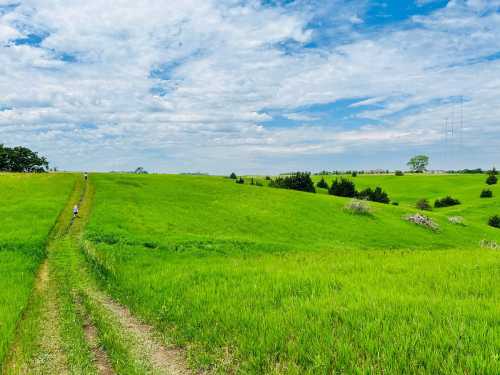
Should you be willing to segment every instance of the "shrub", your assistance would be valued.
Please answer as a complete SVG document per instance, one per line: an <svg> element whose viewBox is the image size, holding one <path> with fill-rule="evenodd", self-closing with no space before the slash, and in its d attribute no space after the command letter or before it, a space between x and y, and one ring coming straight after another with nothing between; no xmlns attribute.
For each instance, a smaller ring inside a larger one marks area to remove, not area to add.
<svg viewBox="0 0 500 375"><path fill-rule="evenodd" d="M271 179L271 177L270 176L266 176L265 179L265 180L270 181Z"/></svg>
<svg viewBox="0 0 500 375"><path fill-rule="evenodd" d="M371 213L370 207L368 206L366 202L354 199L353 198L345 207L345 209L350 212L354 214L361 215L370 215Z"/></svg>
<svg viewBox="0 0 500 375"><path fill-rule="evenodd" d="M499 215L495 215L491 217L490 218L488 222L489 226L496 228L500 228L500 217Z"/></svg>
<svg viewBox="0 0 500 375"><path fill-rule="evenodd" d="M357 171L353 171L351 174L352 177L357 177L358 173Z"/></svg>
<svg viewBox="0 0 500 375"><path fill-rule="evenodd" d="M419 199L421 200L417 201L416 206L417 209L430 211L432 208L428 200L426 199Z"/></svg>
<svg viewBox="0 0 500 375"><path fill-rule="evenodd" d="M309 172L297 172L288 176L282 177L278 177L270 182L269 186L279 188L290 189L295 190L315 193L316 191L312 180Z"/></svg>
<svg viewBox="0 0 500 375"><path fill-rule="evenodd" d="M493 192L489 189L485 189L481 191L480 198L492 198L493 196Z"/></svg>
<svg viewBox="0 0 500 375"><path fill-rule="evenodd" d="M329 194L332 195L344 197L350 197L352 198L356 196L355 184L351 181L345 178L340 178L340 181L339 179L335 179L329 189Z"/></svg>
<svg viewBox="0 0 500 375"><path fill-rule="evenodd" d="M236 180L236 183L240 184L244 184L245 183L243 178L241 176L240 178Z"/></svg>
<svg viewBox="0 0 500 375"><path fill-rule="evenodd" d="M399 202L392 202L392 205L397 206L399 206Z"/></svg>
<svg viewBox="0 0 500 375"><path fill-rule="evenodd" d="M448 217L448 221L453 224L458 225L460 225L465 226L464 219L463 217L459 216L450 216L452 217Z"/></svg>
<svg viewBox="0 0 500 375"><path fill-rule="evenodd" d="M489 176L490 175L494 175L494 176L498 175L498 172L494 166L492 169L487 172Z"/></svg>
<svg viewBox="0 0 500 375"><path fill-rule="evenodd" d="M233 172L232 172L229 177L231 179L237 180L235 179L237 179L237 175Z"/></svg>
<svg viewBox="0 0 500 375"><path fill-rule="evenodd" d="M419 213L415 213L417 214L409 215L405 216L404 219L417 225L422 226L426 228L431 230L436 231L439 229L439 225L436 223L430 218L426 216Z"/></svg>
<svg viewBox="0 0 500 375"><path fill-rule="evenodd" d="M493 185L497 184L498 180L498 179L495 174L490 174L486 180L486 183L489 185Z"/></svg>
<svg viewBox="0 0 500 375"><path fill-rule="evenodd" d="M402 171L398 170L396 171L395 172L395 176L404 176L404 173Z"/></svg>
<svg viewBox="0 0 500 375"><path fill-rule="evenodd" d="M454 206L455 205L459 205L460 203L461 202L457 199L452 198L451 196L447 196L447 197L440 199L436 200L434 204L435 207L437 208Z"/></svg>
<svg viewBox="0 0 500 375"><path fill-rule="evenodd" d="M386 192L385 192L379 187L377 187L373 190L370 188L365 189L362 191L356 194L359 199L369 200L375 202L384 203L386 204L390 202L390 200Z"/></svg>
<svg viewBox="0 0 500 375"><path fill-rule="evenodd" d="M319 182L318 182L316 186L319 188L329 189L327 188L329 188L328 183L324 180L323 176Z"/></svg>

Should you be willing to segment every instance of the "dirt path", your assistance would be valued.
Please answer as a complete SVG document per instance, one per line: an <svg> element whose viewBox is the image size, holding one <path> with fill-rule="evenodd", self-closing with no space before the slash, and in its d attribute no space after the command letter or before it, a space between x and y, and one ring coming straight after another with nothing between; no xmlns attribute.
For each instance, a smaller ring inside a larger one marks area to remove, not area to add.
<svg viewBox="0 0 500 375"><path fill-rule="evenodd" d="M93 374L110 375L119 373L184 375L194 373L188 369L185 353L182 349L164 346L154 333L154 329L133 316L127 308L117 303L101 290L92 276L89 265L82 249L84 229L91 212L94 193L93 186L87 181L77 181L74 191L51 232L47 246L48 256L39 269L30 303L21 321L17 338L10 355L4 374ZM72 219L71 210L76 201L79 205L80 216Z"/></svg>
<svg viewBox="0 0 500 375"><path fill-rule="evenodd" d="M134 343L134 354L139 357L143 357L150 365L155 373L161 374L180 375L192 374L186 364L185 352L179 348L163 346L155 336L153 327L142 322L132 315L128 309L101 293L94 293L94 298L109 312L113 315L121 327L131 338Z"/></svg>
<svg viewBox="0 0 500 375"><path fill-rule="evenodd" d="M115 301L98 288L92 280L87 280L85 290L85 292L93 302L104 309L109 316L120 336L128 339L127 345L130 355L139 363L144 364L144 369L145 373L180 375L192 374L193 372L188 368L185 353L182 349L171 347L167 347L160 342L155 335L153 327L142 322L131 314L128 309ZM94 193L93 186L89 184L85 200L82 201L81 209L85 216L89 217ZM86 223L84 221L80 223L80 229L76 234L75 238L79 243L79 248L86 251L93 248L91 244L87 242L84 244L82 236L84 227Z"/></svg>

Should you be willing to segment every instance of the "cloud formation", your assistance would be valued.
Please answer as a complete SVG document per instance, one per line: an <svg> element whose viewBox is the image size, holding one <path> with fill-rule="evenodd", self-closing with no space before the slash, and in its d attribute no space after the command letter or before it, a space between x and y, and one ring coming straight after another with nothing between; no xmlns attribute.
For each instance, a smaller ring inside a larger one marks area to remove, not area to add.
<svg viewBox="0 0 500 375"><path fill-rule="evenodd" d="M363 167L346 163L347 156L378 154L366 168L399 166L412 151L428 151L443 168L478 163L484 166L500 161L500 96L500 1L455 0L434 11L377 27L366 21L371 2L360 2L356 8L338 0L323 8L311 0L266 4L257 1L215 0L156 1L28 0L20 2L0 1L0 141L11 144L26 144L44 153L60 168L107 170L130 169L138 165L158 171L200 170L225 173L233 169L251 172L275 172L294 166L310 169ZM395 154L402 160L394 165ZM423 7L428 1L417 1ZM278 118L287 120L278 125Z"/></svg>

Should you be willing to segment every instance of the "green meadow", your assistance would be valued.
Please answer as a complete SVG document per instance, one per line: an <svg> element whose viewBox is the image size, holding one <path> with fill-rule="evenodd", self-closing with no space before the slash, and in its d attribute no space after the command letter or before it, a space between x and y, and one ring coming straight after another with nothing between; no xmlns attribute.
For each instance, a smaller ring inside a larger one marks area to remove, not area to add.
<svg viewBox="0 0 500 375"><path fill-rule="evenodd" d="M349 199L248 185L239 185L228 179L218 177L97 174L90 177L95 190L93 211L85 232L86 256L102 287L134 313L153 325L165 341L186 348L191 367L218 373L275 374L376 373L500 373L500 251L479 246L482 240L500 242L500 230L486 226L489 216L500 211L500 189L495 185L493 199L479 199L479 193L486 187L484 175L410 175L401 177L361 175L354 179L358 188L381 186L399 206L371 203L372 215L355 215L344 209ZM417 199L428 198L431 202L450 194L463 202L458 206L433 210L427 214L441 227L435 232L403 220L402 216L417 212L414 206ZM452 216L462 215L466 225L451 224L447 219Z"/></svg>
<svg viewBox="0 0 500 375"><path fill-rule="evenodd" d="M27 304L33 285L36 271L45 254L45 245L50 231L54 224L74 185L75 177L67 174L40 174L36 175L20 174L0 174L0 325L0 369L3 360L12 342L17 324Z"/></svg>

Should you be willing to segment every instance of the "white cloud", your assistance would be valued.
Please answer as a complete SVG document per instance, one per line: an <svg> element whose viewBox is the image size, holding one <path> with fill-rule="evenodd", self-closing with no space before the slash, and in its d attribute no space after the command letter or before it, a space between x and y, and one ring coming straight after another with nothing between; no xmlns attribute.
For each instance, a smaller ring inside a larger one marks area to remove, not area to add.
<svg viewBox="0 0 500 375"><path fill-rule="evenodd" d="M307 155L330 155L378 148L381 142L398 147L440 145L443 121L456 107L441 99L464 96L465 134L475 140L486 130L500 136L498 96L500 85L500 61L485 58L500 51L500 16L489 1L451 2L446 8L424 17L415 17L402 28L385 29L380 33L354 33L351 41L305 49L301 47L322 32L308 28L313 13L309 7L263 7L257 2L185 0L181 2L141 1L26 0L0 17L0 131L4 142L29 144L45 153L61 167L120 169L148 163L161 170L179 170L199 166L212 171L225 171L227 163L244 164L256 170L268 167L259 159L278 154L292 158ZM376 120L379 125L344 129L332 118L329 125L313 123L320 118L294 111L299 107L328 103L348 98L360 98L351 108L360 110L357 119ZM306 122L311 125L287 129L267 128L259 123L271 120L268 109L281 110L288 119ZM335 2L339 15L338 26L361 22L363 15ZM16 45L11 40L42 32L47 35L39 46ZM377 104L377 109L364 107ZM78 156L68 158L68 152Z"/></svg>

